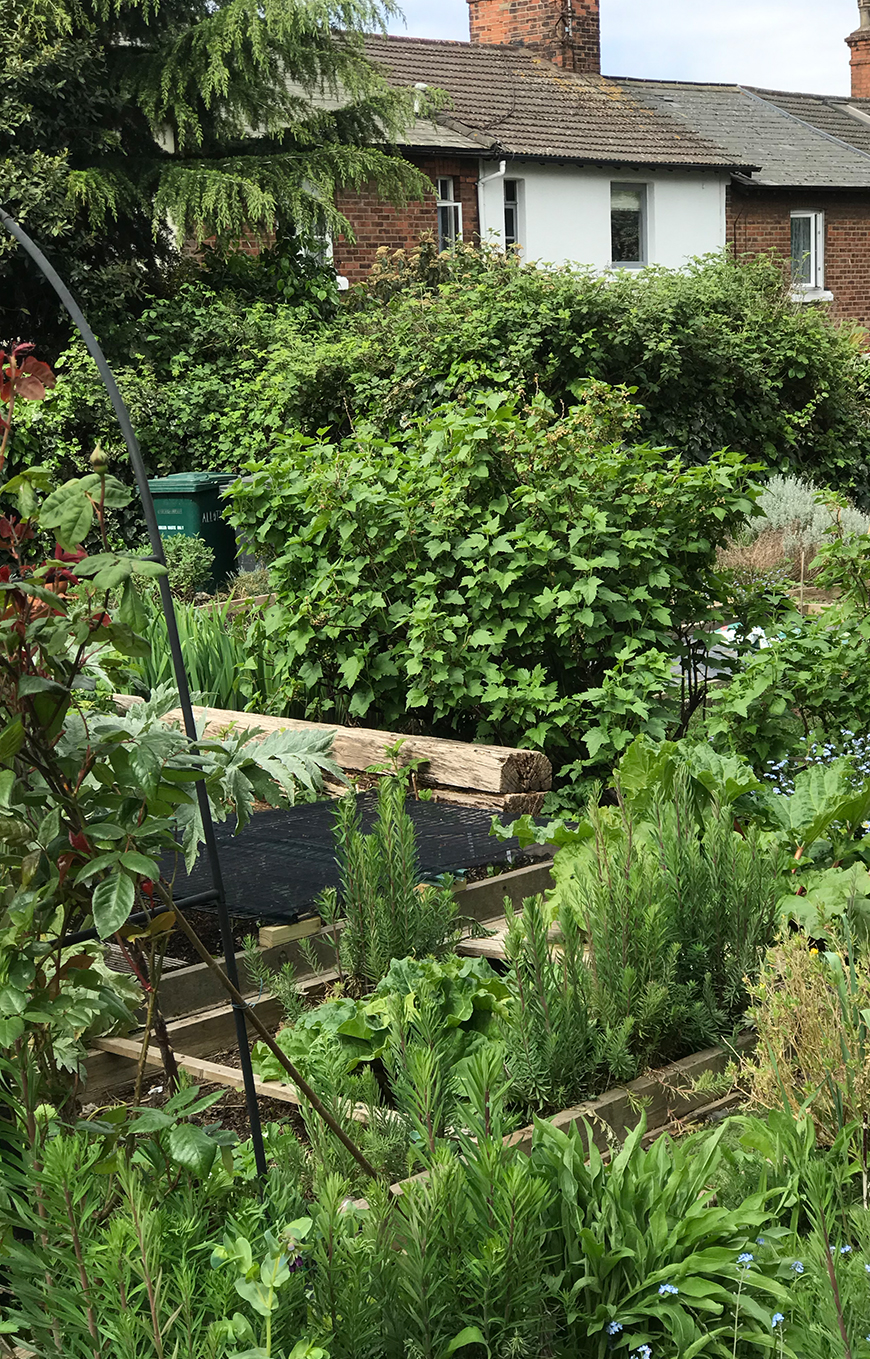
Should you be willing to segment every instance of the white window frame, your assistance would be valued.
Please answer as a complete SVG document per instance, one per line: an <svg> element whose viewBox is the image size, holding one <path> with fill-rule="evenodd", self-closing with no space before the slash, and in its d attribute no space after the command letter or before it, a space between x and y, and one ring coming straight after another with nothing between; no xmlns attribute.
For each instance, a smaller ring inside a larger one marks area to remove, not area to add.
<svg viewBox="0 0 870 1359"><path fill-rule="evenodd" d="M641 210L640 233L641 240L640 261L621 261L611 259L611 269L640 269L648 266L650 254L651 185L644 181L611 181L610 186L610 199L609 218L611 234L611 250L612 252L613 209L612 204L614 191L624 191L639 192L641 196Z"/></svg>
<svg viewBox="0 0 870 1359"><path fill-rule="evenodd" d="M453 177L443 176L436 179L436 204L439 253L453 248L463 237L462 205L455 197L455 182ZM442 231L442 215L444 211L449 211L452 225L449 233Z"/></svg>
<svg viewBox="0 0 870 1359"><path fill-rule="evenodd" d="M525 197L525 181L511 176L503 181L504 220L502 237L506 251L512 247L522 249L525 227L524 215ZM509 239L507 224L509 210L514 212L515 230L513 240ZM509 184L514 186L516 197L510 201L507 196L507 188Z"/></svg>
<svg viewBox="0 0 870 1359"><path fill-rule="evenodd" d="M792 276L792 296L797 301L833 300L833 295L825 290L825 215L822 211L796 209L790 213L790 228L795 219L807 219L811 222L809 262L810 281L795 278L795 256L791 254Z"/></svg>

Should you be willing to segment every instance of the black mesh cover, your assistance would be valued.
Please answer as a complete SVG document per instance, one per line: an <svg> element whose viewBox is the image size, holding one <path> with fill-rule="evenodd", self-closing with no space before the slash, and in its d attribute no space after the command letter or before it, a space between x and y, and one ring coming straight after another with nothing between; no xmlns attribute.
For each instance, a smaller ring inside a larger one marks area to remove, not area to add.
<svg viewBox="0 0 870 1359"><path fill-rule="evenodd" d="M228 905L232 916L288 923L310 910L315 899L326 886L340 886L332 831L335 819L334 803L325 801L285 809L260 811L236 837L235 818L215 827ZM500 841L488 834L493 812L447 804L407 800L406 809L414 825L422 880L489 864L508 864L522 851L517 840ZM202 852L190 875L185 874L183 860L163 859L163 876L175 878L174 895L181 904L186 896L209 890L212 885L206 854ZM371 793L357 795L363 829L370 830L377 811L376 797Z"/></svg>

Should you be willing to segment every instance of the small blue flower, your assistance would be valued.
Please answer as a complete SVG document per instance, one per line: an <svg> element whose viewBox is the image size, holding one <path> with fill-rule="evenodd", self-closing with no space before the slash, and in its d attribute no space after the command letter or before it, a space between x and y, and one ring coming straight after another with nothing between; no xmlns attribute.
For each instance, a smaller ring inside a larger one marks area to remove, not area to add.
<svg viewBox="0 0 870 1359"><path fill-rule="evenodd" d="M782 1324L785 1319L783 1313L778 1312L773 1315L771 1322L771 1328L775 1329Z"/></svg>
<svg viewBox="0 0 870 1359"><path fill-rule="evenodd" d="M759 1236L756 1240L756 1244L763 1245L761 1246L765 1245L765 1238Z"/></svg>
<svg viewBox="0 0 870 1359"><path fill-rule="evenodd" d="M678 1287L668 1283L665 1283L660 1286L658 1291L660 1295L677 1295L679 1291Z"/></svg>
<svg viewBox="0 0 870 1359"><path fill-rule="evenodd" d="M870 1274L870 1264L865 1264L864 1268L867 1273Z"/></svg>
<svg viewBox="0 0 870 1359"><path fill-rule="evenodd" d="M791 1266L791 1270L797 1275L803 1275L805 1268L803 1262L796 1260ZM870 1266L867 1266L868 1272L870 1272Z"/></svg>
<svg viewBox="0 0 870 1359"><path fill-rule="evenodd" d="M651 1359L652 1351L650 1345L642 1345L636 1352L637 1359Z"/></svg>
<svg viewBox="0 0 870 1359"><path fill-rule="evenodd" d="M751 1263L754 1261L754 1255L748 1252L743 1252L738 1257L737 1264L748 1268Z"/></svg>
<svg viewBox="0 0 870 1359"><path fill-rule="evenodd" d="M840 1247L840 1254L843 1255L847 1254L851 1252L852 1248L851 1246L847 1244Z"/></svg>
<svg viewBox="0 0 870 1359"><path fill-rule="evenodd" d="M617 1334L623 1330L623 1326L620 1322L612 1321L607 1325L606 1330L607 1334L613 1336Z"/></svg>

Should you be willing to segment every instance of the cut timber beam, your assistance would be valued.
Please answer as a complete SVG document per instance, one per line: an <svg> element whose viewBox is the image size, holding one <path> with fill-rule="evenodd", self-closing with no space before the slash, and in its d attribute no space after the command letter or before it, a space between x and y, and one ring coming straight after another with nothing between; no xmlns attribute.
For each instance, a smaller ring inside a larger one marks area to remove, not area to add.
<svg viewBox="0 0 870 1359"><path fill-rule="evenodd" d="M498 794L545 792L552 786L552 768L548 758L537 752L497 746L474 745L452 740L414 736L403 737L399 734L362 728L352 728L263 715L200 707L194 707L197 722L208 716L204 737L212 740L228 728L259 729L264 735L283 730L334 732L333 755L342 770L352 773L365 772L371 765L383 762L385 749L402 739L399 761L422 760L426 766L415 775L420 785ZM181 723L182 714L179 708L167 714L164 720Z"/></svg>

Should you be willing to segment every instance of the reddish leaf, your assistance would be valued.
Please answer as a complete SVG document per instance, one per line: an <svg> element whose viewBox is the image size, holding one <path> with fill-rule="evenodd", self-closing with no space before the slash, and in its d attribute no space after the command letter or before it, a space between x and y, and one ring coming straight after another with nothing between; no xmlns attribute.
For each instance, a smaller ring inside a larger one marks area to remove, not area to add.
<svg viewBox="0 0 870 1359"><path fill-rule="evenodd" d="M74 833L70 831L68 835L69 842L72 848L84 853L90 853L91 847L86 835L82 832Z"/></svg>
<svg viewBox="0 0 870 1359"><path fill-rule="evenodd" d="M47 364L32 357L28 357L23 363L15 382L16 393L18 397L28 400L43 400L47 390L55 388L56 382L55 375Z"/></svg>

